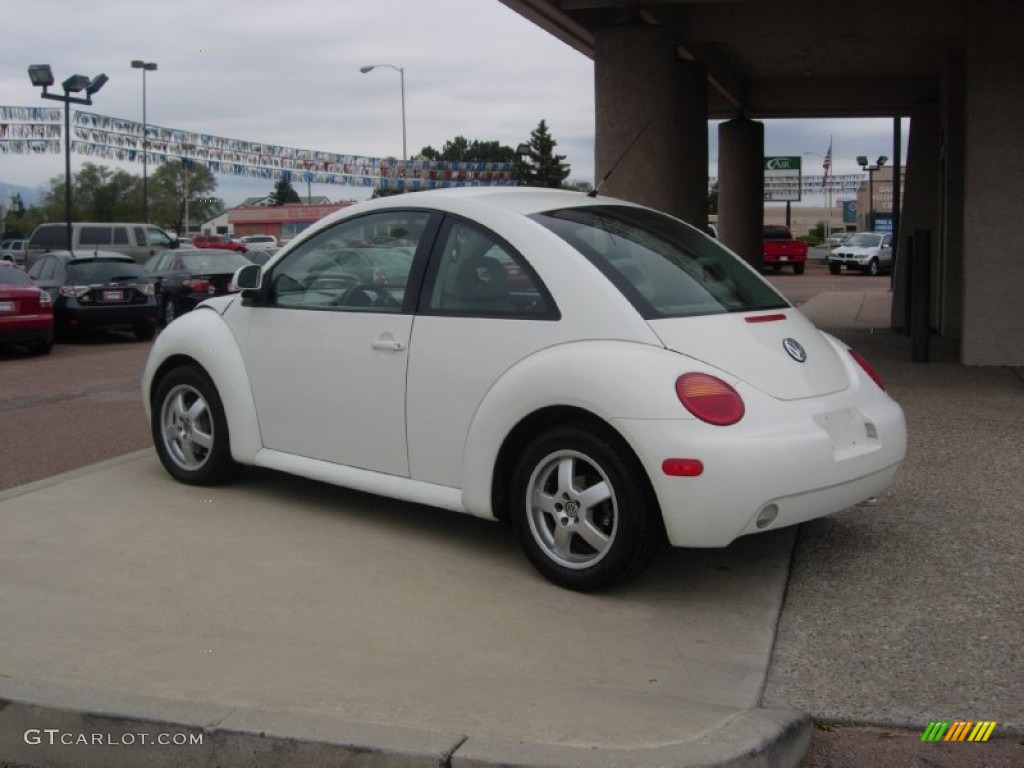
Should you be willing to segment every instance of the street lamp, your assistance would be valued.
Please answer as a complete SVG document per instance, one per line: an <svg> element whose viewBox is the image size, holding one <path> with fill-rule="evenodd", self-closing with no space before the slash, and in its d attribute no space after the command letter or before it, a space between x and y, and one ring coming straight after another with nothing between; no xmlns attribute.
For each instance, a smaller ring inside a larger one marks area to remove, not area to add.
<svg viewBox="0 0 1024 768"><path fill-rule="evenodd" d="M104 86L109 78L104 74L100 74L93 78L81 75L73 75L62 82L63 95L49 93L48 88L54 85L55 81L50 65L29 65L28 73L33 86L42 88L41 98L64 102L65 171L65 199L66 245L67 251L72 249L72 208L70 154L71 147L70 126L70 104L92 105L92 96ZM72 97L70 93L77 93L85 90L85 97Z"/></svg>
<svg viewBox="0 0 1024 768"><path fill-rule="evenodd" d="M361 67L360 72L365 74L379 67L386 67L396 70L400 76L402 117L403 155L403 160L407 160L406 129L405 104L404 68L389 64L376 64Z"/></svg>
<svg viewBox="0 0 1024 768"><path fill-rule="evenodd" d="M147 133L146 96L146 71L157 71L157 63L153 62L145 62L141 60L131 60L131 67L137 69L141 69L143 78L143 114L142 147L143 173L143 221L149 224L148 209L148 188L147 155L148 138Z"/></svg>
<svg viewBox="0 0 1024 768"><path fill-rule="evenodd" d="M866 156L858 156L857 161L863 170L867 171L869 175L869 206L868 231L874 231L875 227L875 223L873 189L873 174L884 166L888 159L886 156L879 156L875 164L869 164L868 160Z"/></svg>

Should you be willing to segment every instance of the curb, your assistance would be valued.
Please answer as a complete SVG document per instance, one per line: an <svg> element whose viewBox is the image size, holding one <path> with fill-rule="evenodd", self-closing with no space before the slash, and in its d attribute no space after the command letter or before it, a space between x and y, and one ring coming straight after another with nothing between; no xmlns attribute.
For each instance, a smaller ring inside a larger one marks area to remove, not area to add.
<svg viewBox="0 0 1024 768"><path fill-rule="evenodd" d="M76 768L83 765L144 765L154 768L193 766L301 768L324 764L377 768L563 768L670 768L778 768L798 765L809 746L813 724L809 715L782 710L751 709L733 717L694 741L635 748L541 745L483 740L456 733L433 732L339 720L327 717L243 709L224 705L206 705L75 689L45 683L27 684L0 678L0 754L4 759L57 768Z"/></svg>

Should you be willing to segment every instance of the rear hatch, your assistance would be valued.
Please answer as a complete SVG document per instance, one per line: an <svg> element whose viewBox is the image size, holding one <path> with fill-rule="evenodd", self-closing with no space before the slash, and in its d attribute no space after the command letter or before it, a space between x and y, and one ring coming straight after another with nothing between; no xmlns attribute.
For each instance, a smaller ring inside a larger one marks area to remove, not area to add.
<svg viewBox="0 0 1024 768"><path fill-rule="evenodd" d="M151 281L137 264L131 261L95 259L85 259L68 262L67 283L61 290L62 294L75 296L83 305L106 306L145 304L152 293Z"/></svg>
<svg viewBox="0 0 1024 768"><path fill-rule="evenodd" d="M770 396L783 400L793 400L827 395L847 388L850 383L845 366L828 340L796 309L786 309L757 312L721 314L687 318L653 319L648 323L667 348L698 360L734 376Z"/></svg>

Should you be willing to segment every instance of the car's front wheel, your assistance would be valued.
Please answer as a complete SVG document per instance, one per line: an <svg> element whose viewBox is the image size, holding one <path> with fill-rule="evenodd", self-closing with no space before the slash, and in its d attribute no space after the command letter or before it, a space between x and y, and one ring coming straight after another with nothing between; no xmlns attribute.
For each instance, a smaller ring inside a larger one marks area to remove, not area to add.
<svg viewBox="0 0 1024 768"><path fill-rule="evenodd" d="M523 549L534 566L551 582L573 590L594 591L637 576L650 564L664 535L656 499L639 461L623 444L586 426L570 425L547 431L527 446L514 472L511 490L512 520Z"/></svg>
<svg viewBox="0 0 1024 768"><path fill-rule="evenodd" d="M876 258L872 258L867 266L865 270L866 274L873 276L878 276L880 273L880 269L878 260Z"/></svg>
<svg viewBox="0 0 1024 768"><path fill-rule="evenodd" d="M152 402L151 431L159 458L169 473L181 482L196 485L211 485L221 483L229 477L235 466L230 454L228 427L222 403L214 384L204 372L194 366L182 366L171 370L160 379L155 389Z"/></svg>

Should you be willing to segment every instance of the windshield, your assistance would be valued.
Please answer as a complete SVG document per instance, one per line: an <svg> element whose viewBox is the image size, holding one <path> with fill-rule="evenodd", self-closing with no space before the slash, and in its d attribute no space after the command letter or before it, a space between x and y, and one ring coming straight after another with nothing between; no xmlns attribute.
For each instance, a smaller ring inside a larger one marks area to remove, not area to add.
<svg viewBox="0 0 1024 768"><path fill-rule="evenodd" d="M83 285L102 284L116 282L136 282L145 283L150 281L138 264L128 261L84 261L69 263L67 267L67 284Z"/></svg>
<svg viewBox="0 0 1024 768"><path fill-rule="evenodd" d="M858 233L853 235L845 241L844 245L854 247L860 247L873 248L877 247L881 244L882 236L868 233Z"/></svg>
<svg viewBox="0 0 1024 768"><path fill-rule="evenodd" d="M599 206L563 209L531 216L579 251L609 278L646 319L666 318L772 309L788 308L789 304L750 268L712 239L673 218L647 209L618 206Z"/></svg>

